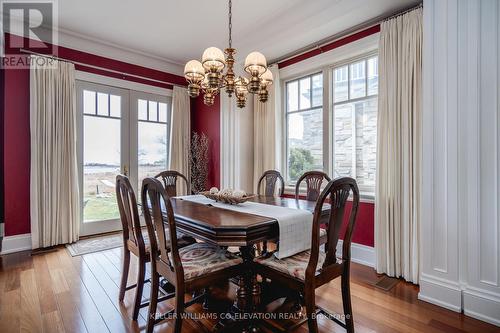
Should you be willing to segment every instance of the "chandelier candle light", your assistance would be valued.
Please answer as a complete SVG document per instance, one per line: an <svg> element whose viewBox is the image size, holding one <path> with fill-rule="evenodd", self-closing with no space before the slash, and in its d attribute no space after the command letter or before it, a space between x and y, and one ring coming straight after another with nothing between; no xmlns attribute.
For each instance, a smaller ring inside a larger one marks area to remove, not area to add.
<svg viewBox="0 0 500 333"><path fill-rule="evenodd" d="M247 96L248 93L257 94L260 102L266 103L269 95L268 88L273 82L273 78L272 74L268 68L265 56L259 52L252 52L246 57L244 67L245 72L249 74L251 78L247 78L240 76L236 78L233 68L235 60L234 56L236 51L232 46L232 1L229 0L229 47L222 51L215 47L209 47L203 53L201 62L197 60L192 60L186 63L184 71L184 75L188 83L188 93L190 97L194 98L199 96L202 90L204 98L204 104L208 106L213 105L216 96L220 90L224 88L229 97L236 96L236 103L239 108L245 107ZM225 75L223 72L226 67Z"/></svg>

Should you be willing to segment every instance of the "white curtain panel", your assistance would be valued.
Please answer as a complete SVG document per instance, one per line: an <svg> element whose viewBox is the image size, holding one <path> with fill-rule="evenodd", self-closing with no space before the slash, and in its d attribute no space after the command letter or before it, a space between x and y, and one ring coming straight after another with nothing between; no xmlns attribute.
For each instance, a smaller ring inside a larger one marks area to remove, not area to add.
<svg viewBox="0 0 500 333"><path fill-rule="evenodd" d="M191 133L190 100L186 89L175 85L173 89L172 106L172 117L171 121L172 125L171 129L170 164L169 169L177 171L183 174L190 182L190 153ZM179 179L177 184L178 194L188 194L184 181Z"/></svg>
<svg viewBox="0 0 500 333"><path fill-rule="evenodd" d="M31 145L31 176L30 183L31 227L32 245L33 249L75 242L79 237L80 202L78 180L76 133L76 119L77 115L76 106L75 71L73 64L42 57L32 57L32 64L30 72L30 123Z"/></svg>
<svg viewBox="0 0 500 333"><path fill-rule="evenodd" d="M421 152L422 44L422 7L382 23L381 27L379 51L379 98L376 189L375 202L375 234L376 266L377 272L391 276L402 277L408 281L418 284L419 272L419 225L420 221L419 210L419 200L421 169Z"/></svg>
<svg viewBox="0 0 500 333"><path fill-rule="evenodd" d="M259 179L266 170L275 169L279 169L281 138L281 119L280 115L281 109L281 88L280 83L279 70L277 64L269 67L273 75L273 84L269 89L269 100L265 103L259 102L258 95L254 96L254 168L254 173L253 180L254 186L254 192L257 193L257 183Z"/></svg>
<svg viewBox="0 0 500 333"><path fill-rule="evenodd" d="M253 113L254 108L252 97L248 96L245 108L238 108L236 105L236 100L234 96L230 98L226 93L220 93L220 124L221 128L220 141L220 160L221 168L220 170L221 188L226 188L241 189L248 193L252 193L253 189L253 160L254 156L253 137L254 120Z"/></svg>

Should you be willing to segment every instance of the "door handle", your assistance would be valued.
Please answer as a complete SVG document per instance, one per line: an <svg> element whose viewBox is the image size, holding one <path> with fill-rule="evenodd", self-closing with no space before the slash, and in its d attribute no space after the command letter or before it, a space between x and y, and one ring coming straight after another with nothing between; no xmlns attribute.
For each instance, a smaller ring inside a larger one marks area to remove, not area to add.
<svg viewBox="0 0 500 333"><path fill-rule="evenodd" d="M126 176L128 176L128 169L126 165L124 165L123 168L123 174Z"/></svg>

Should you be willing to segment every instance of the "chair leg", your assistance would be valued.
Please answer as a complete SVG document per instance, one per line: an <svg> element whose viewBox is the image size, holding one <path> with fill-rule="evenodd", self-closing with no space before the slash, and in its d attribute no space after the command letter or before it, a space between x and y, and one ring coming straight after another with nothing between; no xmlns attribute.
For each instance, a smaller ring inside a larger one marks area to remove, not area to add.
<svg viewBox="0 0 500 333"><path fill-rule="evenodd" d="M182 328L182 317L184 313L184 290L180 288L179 287L176 291L176 295L175 316L175 325L174 332L176 333L180 333Z"/></svg>
<svg viewBox="0 0 500 333"><path fill-rule="evenodd" d="M124 249L123 256L123 263L121 275L120 291L119 292L119 301L122 302L124 298L126 289L129 271L130 263L130 252L128 249Z"/></svg>
<svg viewBox="0 0 500 333"><path fill-rule="evenodd" d="M311 289L307 288L306 289L304 293L306 312L308 323L309 332L312 333L318 333L318 328L316 316L315 293L314 289L310 288Z"/></svg>
<svg viewBox="0 0 500 333"><path fill-rule="evenodd" d="M137 280L137 284L135 298L133 313L133 320L136 321L138 317L141 303L145 277L145 263L141 261L140 257L139 259L138 271Z"/></svg>
<svg viewBox="0 0 500 333"><path fill-rule="evenodd" d="M341 283L342 297L344 313L345 317L346 329L348 333L354 333L354 325L352 309L351 301L350 288L349 266L347 266L341 277Z"/></svg>
<svg viewBox="0 0 500 333"><path fill-rule="evenodd" d="M159 285L159 280L160 276L155 272L151 272L151 287L150 302L148 315L147 328L146 332L148 333L152 333L154 328L156 316L158 299Z"/></svg>

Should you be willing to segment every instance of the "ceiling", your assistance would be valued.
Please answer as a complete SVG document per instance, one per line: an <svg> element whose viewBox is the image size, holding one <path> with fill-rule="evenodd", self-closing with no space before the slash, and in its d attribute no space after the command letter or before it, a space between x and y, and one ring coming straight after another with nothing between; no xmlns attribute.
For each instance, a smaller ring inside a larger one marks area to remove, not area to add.
<svg viewBox="0 0 500 333"><path fill-rule="evenodd" d="M146 1L130 0L66 0L58 2L59 10L59 30L135 50L172 62L181 64L191 59L199 59L204 49L210 46L216 46L223 49L227 46L228 31L227 0L150 0ZM312 1L300 0L233 0L233 47L237 48L237 61L242 61L249 52L258 50L265 54L268 60L275 59L313 43L375 18L417 4L420 0L316 0Z"/></svg>

